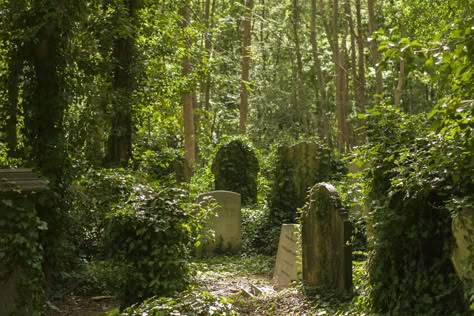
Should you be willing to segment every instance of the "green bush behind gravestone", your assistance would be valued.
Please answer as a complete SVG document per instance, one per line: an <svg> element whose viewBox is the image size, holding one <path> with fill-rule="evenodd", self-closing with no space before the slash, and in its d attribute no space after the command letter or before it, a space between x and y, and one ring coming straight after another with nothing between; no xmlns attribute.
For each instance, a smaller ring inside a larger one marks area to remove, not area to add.
<svg viewBox="0 0 474 316"><path fill-rule="evenodd" d="M259 170L259 162L252 148L246 144L241 140L233 140L219 147L211 168L215 178L215 190L225 190L240 193L243 205L249 205L256 204L257 200L257 177Z"/></svg>

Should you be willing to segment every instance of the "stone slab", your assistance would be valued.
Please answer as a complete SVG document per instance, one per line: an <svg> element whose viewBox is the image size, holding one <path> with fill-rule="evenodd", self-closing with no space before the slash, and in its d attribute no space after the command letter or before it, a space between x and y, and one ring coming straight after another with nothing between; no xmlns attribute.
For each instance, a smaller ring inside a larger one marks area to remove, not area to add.
<svg viewBox="0 0 474 316"><path fill-rule="evenodd" d="M453 219L452 224L452 230L456 242L456 246L453 250L452 257L453 264L460 279L464 281L469 280L474 283L474 272L470 267L474 267L474 262L471 256L471 249L474 244L474 210L469 210L463 212Z"/></svg>
<svg viewBox="0 0 474 316"><path fill-rule="evenodd" d="M299 224L282 224L279 243L274 272L273 281L274 285L278 289L284 288L289 286L291 282L297 280L298 274L301 270L301 246L299 228Z"/></svg>
<svg viewBox="0 0 474 316"><path fill-rule="evenodd" d="M331 185L327 183L319 183L312 188L308 197L308 202L303 211L302 220L302 252L303 278L309 285L320 286L337 289L351 290L352 286L352 247L350 243L352 232L352 224L349 220L347 211L343 208L341 200L335 188Z"/></svg>
<svg viewBox="0 0 474 316"><path fill-rule="evenodd" d="M215 240L209 240L203 244L202 251L207 252L238 252L241 247L241 197L239 193L227 191L214 191L201 195L198 199L217 204L216 213L217 216L212 218L209 228L215 232Z"/></svg>

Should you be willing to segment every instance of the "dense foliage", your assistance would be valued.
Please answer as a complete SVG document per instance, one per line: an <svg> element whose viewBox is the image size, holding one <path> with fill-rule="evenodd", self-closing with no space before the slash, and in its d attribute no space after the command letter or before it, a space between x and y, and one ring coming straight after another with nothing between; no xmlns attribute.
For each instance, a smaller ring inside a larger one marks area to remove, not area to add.
<svg viewBox="0 0 474 316"><path fill-rule="evenodd" d="M395 313L425 315L463 314L466 310L464 301L462 284L456 274L451 259L454 242L451 228L452 212L461 211L451 207L453 201L472 198L465 189L472 186L472 173L464 180L455 176L456 170L445 157L445 150L451 146L449 139L443 139L438 133L429 133L429 126L426 117L409 117L389 108L384 108L384 112L373 112L370 120L376 120L381 129L370 133L369 138L372 142L365 152L369 164L367 169L369 206L368 229L369 241L372 252L369 262L370 293L374 310L383 313L391 311ZM461 136L454 141L459 145L462 140ZM464 155L469 154L464 146ZM459 187L459 181L465 181Z"/></svg>
<svg viewBox="0 0 474 316"><path fill-rule="evenodd" d="M17 206L0 197L0 258L9 268L16 265L23 269L21 303L29 300L40 311L46 297L59 289L61 293L92 290L117 294L124 306L155 295L162 296L185 288L189 278L189 260L208 214L192 199L213 188L239 192L248 208L243 211L244 252L274 254L281 223L297 221L309 187L320 181L340 181L340 194L354 207L349 214L356 223L358 247L365 250L366 239L371 253L369 266L370 302L358 298L376 311L395 314L447 314L465 311L462 291L474 307L474 280L459 280L450 262L454 241L451 225L453 217L474 222L474 145L473 140L474 4L472 0L435 1L287 0L244 1L54 0L0 0L0 168L30 167L49 180L52 191L47 202ZM186 313L192 306L178 301L194 301L200 313L212 307L225 313L229 306L205 293L184 292L173 299L153 299L137 310L172 305ZM358 167L350 166L351 171L361 170L347 178L346 166L338 158L356 149ZM236 138L243 117L247 117L246 134ZM473 246L463 268L472 272ZM309 145L301 145L307 140L318 140Z"/></svg>

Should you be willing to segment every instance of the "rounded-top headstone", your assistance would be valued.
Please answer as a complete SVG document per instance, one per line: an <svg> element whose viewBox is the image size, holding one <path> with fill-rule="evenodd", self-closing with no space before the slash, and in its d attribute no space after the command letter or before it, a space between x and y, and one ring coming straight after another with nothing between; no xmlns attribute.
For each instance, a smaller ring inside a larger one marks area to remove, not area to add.
<svg viewBox="0 0 474 316"><path fill-rule="evenodd" d="M215 236L214 240L210 240L205 243L201 249L205 252L212 252L216 251L225 252L236 252L240 250L241 246L241 197L239 193L219 190L221 191L213 191L200 195L199 200L217 204L215 209L216 213L216 217L213 217L208 228L214 231Z"/></svg>
<svg viewBox="0 0 474 316"><path fill-rule="evenodd" d="M218 150L213 162L212 169L215 180L215 190L225 190L240 193L242 204L247 205L255 204L257 201L257 177L259 170L259 165L258 160L254 152L250 147L240 140L234 140L221 146Z"/></svg>

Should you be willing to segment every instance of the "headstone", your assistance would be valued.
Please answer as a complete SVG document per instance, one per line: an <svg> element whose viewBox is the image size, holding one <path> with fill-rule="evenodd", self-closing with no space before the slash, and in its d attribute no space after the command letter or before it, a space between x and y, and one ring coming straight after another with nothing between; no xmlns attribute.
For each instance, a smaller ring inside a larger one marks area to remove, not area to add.
<svg viewBox="0 0 474 316"><path fill-rule="evenodd" d="M474 284L474 260L470 254L474 251L473 247L474 243L474 213L471 209L460 213L452 220L452 230L456 242L456 246L453 251L452 260L457 274L462 281L469 281Z"/></svg>
<svg viewBox="0 0 474 316"><path fill-rule="evenodd" d="M25 261L32 258L24 258L29 255L34 256L40 251L38 225L37 221L21 222L25 217L29 219L37 216L35 208L39 193L47 190L47 182L39 179L38 175L28 169L0 169L0 230L2 234L0 241L0 252L3 256L0 262L0 315L9 315L13 314L24 315L34 315L31 288L34 285L41 288L42 284L32 284L33 280L41 282L38 274L42 275L41 271L36 270ZM14 238L10 233L22 234L28 244L23 249L18 249L18 244L11 243ZM23 258L17 259L18 252L22 252ZM23 288L26 283L30 284L27 289ZM38 278L30 278L31 274Z"/></svg>
<svg viewBox="0 0 474 316"><path fill-rule="evenodd" d="M297 280L299 271L301 271L301 246L299 230L299 224L283 224L281 230L277 255L273 278L273 281L276 288L284 288L289 286L291 282Z"/></svg>
<svg viewBox="0 0 474 316"><path fill-rule="evenodd" d="M257 177L259 170L259 162L252 148L240 140L233 140L221 146L217 152L212 165L212 171L214 175L215 183L215 190L223 190L235 192L241 194L241 200L243 205L251 205L257 203Z"/></svg>
<svg viewBox="0 0 474 316"><path fill-rule="evenodd" d="M328 180L330 174L331 156L330 150L316 143L306 142L301 142L292 146L283 146L277 149L275 167L273 173L273 186L271 190L269 203L271 216L272 219L279 223L295 223L298 209L304 207L308 190L316 183Z"/></svg>
<svg viewBox="0 0 474 316"><path fill-rule="evenodd" d="M302 220L302 251L303 279L309 284L317 286L322 286L330 288L349 290L352 288L352 251L350 241L352 230L352 225L348 218L347 211L342 207L342 203L336 189L331 185L327 183L319 183L312 188L308 197L308 202L303 211Z"/></svg>
<svg viewBox="0 0 474 316"><path fill-rule="evenodd" d="M240 194L234 192L224 191L213 191L202 195L198 198L202 201L214 202L217 204L216 213L217 216L212 218L209 228L215 232L215 239L207 241L201 249L206 252L236 252L240 250L241 244L241 201Z"/></svg>

